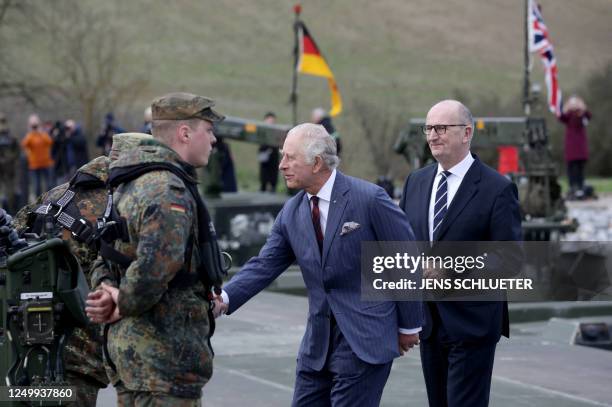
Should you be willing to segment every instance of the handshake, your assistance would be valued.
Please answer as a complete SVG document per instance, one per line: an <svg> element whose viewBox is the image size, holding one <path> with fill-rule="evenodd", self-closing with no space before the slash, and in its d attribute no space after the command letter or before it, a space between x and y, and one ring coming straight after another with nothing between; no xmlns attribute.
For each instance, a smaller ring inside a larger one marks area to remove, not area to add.
<svg viewBox="0 0 612 407"><path fill-rule="evenodd" d="M87 305L85 309L88 317L92 322L100 324L105 323L112 323L117 321L122 318L119 312L118 301L119 289L115 287L102 283L98 289L88 294Z"/></svg>
<svg viewBox="0 0 612 407"><path fill-rule="evenodd" d="M229 306L228 304L224 302L222 296L220 295L216 295L213 300L212 309L214 318L216 319L226 314L228 310Z"/></svg>

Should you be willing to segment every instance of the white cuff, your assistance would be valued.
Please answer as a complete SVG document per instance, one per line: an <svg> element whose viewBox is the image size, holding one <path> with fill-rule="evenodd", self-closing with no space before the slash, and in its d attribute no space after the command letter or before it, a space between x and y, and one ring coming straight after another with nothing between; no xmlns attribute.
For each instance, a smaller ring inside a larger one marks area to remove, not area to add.
<svg viewBox="0 0 612 407"><path fill-rule="evenodd" d="M418 327L418 328L407 329L403 328L398 328L399 333L407 335L412 335L422 331L422 327Z"/></svg>
<svg viewBox="0 0 612 407"><path fill-rule="evenodd" d="M229 299L228 295L225 290L222 290L221 297L222 300L224 304L229 305Z"/></svg>

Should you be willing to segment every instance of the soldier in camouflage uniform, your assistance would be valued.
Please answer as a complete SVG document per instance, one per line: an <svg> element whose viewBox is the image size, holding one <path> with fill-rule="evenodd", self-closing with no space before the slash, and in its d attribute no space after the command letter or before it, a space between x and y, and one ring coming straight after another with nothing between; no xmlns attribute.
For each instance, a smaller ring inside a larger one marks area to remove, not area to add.
<svg viewBox="0 0 612 407"><path fill-rule="evenodd" d="M17 183L16 169L18 166L20 151L18 140L10 134L5 115L0 112L0 196L4 197L6 204L4 204L0 200L0 206L5 208L8 212L12 212L15 208L15 187Z"/></svg>
<svg viewBox="0 0 612 407"><path fill-rule="evenodd" d="M66 371L66 378L69 384L76 387L76 406L95 406L99 389L106 387L109 382L104 366L102 354L102 347L103 341L99 325L92 324L87 327L74 329L64 351ZM105 187L109 171L109 165L121 152L134 148L141 140L152 137L144 134L130 133L114 135L110 158L101 156L94 159L77 170L77 174L86 174L101 182L99 187L91 188L75 188L76 195L73 199L81 215L94 225L97 218L103 214L107 203L107 191ZM38 198L34 203L23 208L17 213L13 222L17 230L21 232L26 231L29 227L29 214L43 204L57 201L69 187L69 183L65 183L52 189ZM62 229L63 238L67 241L72 252L77 258L86 277L90 280L92 265L98 255L98 251L83 243L76 241L67 230Z"/></svg>
<svg viewBox="0 0 612 407"><path fill-rule="evenodd" d="M132 259L127 268L101 261L97 264L91 284L103 288L90 295L87 310L91 320L109 323L107 342L109 361L116 375L111 379L117 390L119 406L199 406L202 389L212 375L212 353L208 336L210 330L208 291L200 280L195 266L201 257L197 242L202 223L197 214L197 204L184 179L167 170L155 170L118 186L114 193L114 201L120 216L126 217L130 242L116 241L115 249ZM155 163L172 164L188 174L190 184L196 179L195 168L206 165L214 142L213 123L224 118L213 110L214 102L208 98L184 93L174 93L156 99L152 105L154 140L146 141L111 165L111 175L116 171L129 171L139 166ZM109 307L103 293L111 293L113 304Z"/></svg>

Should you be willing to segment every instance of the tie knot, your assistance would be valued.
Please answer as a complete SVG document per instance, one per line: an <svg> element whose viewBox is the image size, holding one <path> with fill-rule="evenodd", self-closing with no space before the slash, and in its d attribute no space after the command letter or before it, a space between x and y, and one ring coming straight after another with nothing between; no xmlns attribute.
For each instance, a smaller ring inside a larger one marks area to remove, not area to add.
<svg viewBox="0 0 612 407"><path fill-rule="evenodd" d="M449 177L448 176L452 175L450 174L452 173L448 171L444 171L441 173L442 175L445 179Z"/></svg>
<svg viewBox="0 0 612 407"><path fill-rule="evenodd" d="M311 197L311 200L314 206L318 206L319 197L315 195Z"/></svg>

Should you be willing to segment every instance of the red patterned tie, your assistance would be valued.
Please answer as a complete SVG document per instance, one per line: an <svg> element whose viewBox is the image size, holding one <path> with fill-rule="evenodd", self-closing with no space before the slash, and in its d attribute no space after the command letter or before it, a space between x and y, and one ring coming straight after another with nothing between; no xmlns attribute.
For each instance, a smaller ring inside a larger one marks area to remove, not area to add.
<svg viewBox="0 0 612 407"><path fill-rule="evenodd" d="M312 219L315 232L320 252L322 253L323 243L323 238L324 240L320 219L320 213L318 203L320 198L316 196L311 196L312 204Z"/></svg>

